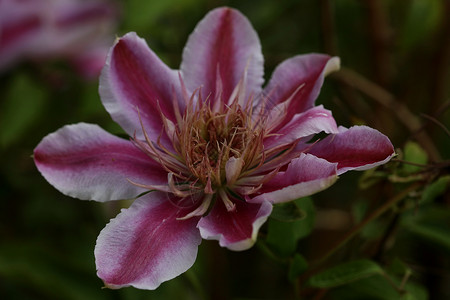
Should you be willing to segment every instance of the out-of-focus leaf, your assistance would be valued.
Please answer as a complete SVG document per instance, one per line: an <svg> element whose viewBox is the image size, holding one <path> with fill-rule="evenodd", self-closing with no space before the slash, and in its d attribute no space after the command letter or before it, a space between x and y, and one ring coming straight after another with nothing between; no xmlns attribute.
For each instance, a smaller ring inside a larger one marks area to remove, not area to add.
<svg viewBox="0 0 450 300"><path fill-rule="evenodd" d="M439 24L443 16L444 9L443 6L443 1L437 0L411 0L410 3L405 22L400 35L401 38L400 42L402 49L408 49L415 46L418 43L429 37ZM403 6L404 9L407 6Z"/></svg>
<svg viewBox="0 0 450 300"><path fill-rule="evenodd" d="M448 224L444 227L438 227L424 224L416 223L411 223L406 227L409 231L427 240L440 246L445 248L450 253L450 233L449 229Z"/></svg>
<svg viewBox="0 0 450 300"><path fill-rule="evenodd" d="M395 258L390 264L387 269L387 271L391 274L393 274L399 276L404 276L406 272L407 273L411 273L412 272L409 266L407 265L402 261L398 258Z"/></svg>
<svg viewBox="0 0 450 300"><path fill-rule="evenodd" d="M339 265L331 268L310 278L309 284L314 287L323 288L330 288L338 286L347 284L354 281L374 275L383 273L382 269L379 265L372 261L368 260L358 260Z"/></svg>
<svg viewBox="0 0 450 300"><path fill-rule="evenodd" d="M86 274L80 272L76 269L68 268L64 265L50 253L34 243L10 243L7 246L3 244L0 253L0 276L3 280L8 279L18 283L22 283L36 293L40 294L47 299L87 300L88 299L108 299L108 294L101 291L96 285L91 285L96 281L86 280ZM98 285L101 286L101 281L98 281Z"/></svg>
<svg viewBox="0 0 450 300"><path fill-rule="evenodd" d="M382 180L387 177L387 173L378 171L376 170L378 169L375 168L364 171L361 177L360 177L358 181L358 185L360 189L366 189L376 184Z"/></svg>
<svg viewBox="0 0 450 300"><path fill-rule="evenodd" d="M380 220L376 219L367 224L362 228L360 233L361 237L369 240L377 238L381 236L386 228L387 224L384 220ZM354 219L357 223L361 222L367 214L368 206L368 202L364 199L359 199L361 200L356 202L352 207L352 212Z"/></svg>
<svg viewBox="0 0 450 300"><path fill-rule="evenodd" d="M404 151L404 160L412 163L421 164L426 164L428 160L428 156L426 152L417 143L409 141L405 146ZM421 170L421 168L417 166L406 164L404 164L403 168L405 172L410 173L416 172Z"/></svg>
<svg viewBox="0 0 450 300"><path fill-rule="evenodd" d="M294 201L300 211L304 212L305 217L295 221L285 222L270 218L268 224L268 232L266 241L271 250L278 255L285 257L292 255L296 251L298 240L308 235L312 230L315 220L315 213L314 206L310 198L306 197L307 198L301 198Z"/></svg>
<svg viewBox="0 0 450 300"><path fill-rule="evenodd" d="M305 258L301 255L297 253L296 253L293 258L289 266L288 276L289 280L293 281L300 275L304 272L305 272L308 267L308 264Z"/></svg>
<svg viewBox="0 0 450 300"><path fill-rule="evenodd" d="M436 205L433 205L427 208L424 208L418 212L412 212L402 218L402 227L412 233L426 241L431 243L444 249L448 252L450 251L450 209Z"/></svg>
<svg viewBox="0 0 450 300"><path fill-rule="evenodd" d="M0 104L0 147L6 147L23 138L23 135L35 124L38 117L42 110L47 94L33 79L23 73L18 73L13 79L5 98Z"/></svg>
<svg viewBox="0 0 450 300"><path fill-rule="evenodd" d="M271 214L270 217L276 220L284 222L291 222L300 220L304 218L305 218L306 214L300 208L296 203L295 201L291 201L293 202L284 203L275 205Z"/></svg>
<svg viewBox="0 0 450 300"><path fill-rule="evenodd" d="M411 282L406 283L403 293L400 293L397 289L393 287L392 283L399 286L401 281L395 277L391 277L392 282L389 282L387 279L380 275L376 275L374 276L368 277L338 288L328 293L335 299L359 299L382 300L395 300L404 299L427 300L428 296L426 290L421 286Z"/></svg>
<svg viewBox="0 0 450 300"><path fill-rule="evenodd" d="M125 22L127 28L131 28L136 31L142 30L146 30L151 24L156 25L155 20L159 18L166 13L175 9L182 9L190 5L196 4L199 1L191 0L175 0L153 1L129 0L124 3L125 9L125 13L127 14Z"/></svg>
<svg viewBox="0 0 450 300"><path fill-rule="evenodd" d="M437 198L439 196L443 194L450 186L450 175L446 175L448 176L443 176L439 178L426 187L423 192L422 195L421 201L424 202L430 202Z"/></svg>

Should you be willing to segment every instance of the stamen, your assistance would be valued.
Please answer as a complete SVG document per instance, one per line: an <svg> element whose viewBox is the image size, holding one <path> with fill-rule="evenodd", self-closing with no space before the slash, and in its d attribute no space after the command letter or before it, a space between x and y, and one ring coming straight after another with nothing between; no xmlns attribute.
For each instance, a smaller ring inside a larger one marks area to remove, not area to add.
<svg viewBox="0 0 450 300"><path fill-rule="evenodd" d="M173 178L173 173L169 173L168 176L168 185L170 189L170 192L179 197L182 198L189 196L195 193L196 193L195 189L189 188L185 191L183 191L176 187L175 182Z"/></svg>
<svg viewBox="0 0 450 300"><path fill-rule="evenodd" d="M229 198L227 194L224 190L225 189L220 189L219 192L219 194L228 212L235 211L236 207L235 203L232 202Z"/></svg>
<svg viewBox="0 0 450 300"><path fill-rule="evenodd" d="M205 197L200 205L193 211L189 213L183 217L179 218L176 219L179 220L185 220L193 217L200 216L204 215L208 210L209 207L211 203L212 197L213 199L213 194L205 194Z"/></svg>

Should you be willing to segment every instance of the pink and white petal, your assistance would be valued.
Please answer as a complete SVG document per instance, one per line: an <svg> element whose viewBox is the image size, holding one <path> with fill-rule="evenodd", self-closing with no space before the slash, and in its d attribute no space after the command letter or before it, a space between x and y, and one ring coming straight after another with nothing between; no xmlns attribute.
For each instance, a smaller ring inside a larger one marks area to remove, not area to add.
<svg viewBox="0 0 450 300"><path fill-rule="evenodd" d="M272 210L272 206L269 202L253 203L249 203L242 201L236 201L234 211L228 211L224 204L220 199L216 199L215 205L209 214L201 219L197 225L200 231L201 236L205 239L211 239L218 240L220 245L234 251L240 251L245 250L253 246L256 241L259 229L266 221Z"/></svg>
<svg viewBox="0 0 450 300"><path fill-rule="evenodd" d="M34 150L34 160L38 169L48 182L64 194L84 200L104 201L134 198L147 189L129 183L128 179L138 183L155 184L167 184L167 173L154 161L137 148L129 141L117 137L108 133L96 125L83 123L68 125L45 137Z"/></svg>
<svg viewBox="0 0 450 300"><path fill-rule="evenodd" d="M40 40L32 51L34 55L41 56L45 58L53 58L54 56L65 57L70 57L79 55L94 44L104 39L110 39L108 50L114 39L114 34L118 19L119 11L114 3L107 1L54 1L47 4L43 10L42 14L47 27Z"/></svg>
<svg viewBox="0 0 450 300"><path fill-rule="evenodd" d="M339 69L340 65L340 61L338 57L332 57L322 54L308 54L306 55L299 55L284 61L275 69L269 82L264 91L264 95L268 96L267 105L269 109L287 100L296 92L290 101L284 113L285 125L296 113L301 113L313 107L326 75Z"/></svg>
<svg viewBox="0 0 450 300"><path fill-rule="evenodd" d="M171 279L183 273L192 266L196 258L198 246L201 242L201 237L196 227L199 217L195 217L184 220L176 220L187 214L186 210L175 206L168 194L160 192L152 192L139 198L127 209L123 209L119 215L115 218L103 229L98 237L94 253L97 267L97 274L109 288L117 288L132 286L142 289L155 289L163 282Z"/></svg>
<svg viewBox="0 0 450 300"><path fill-rule="evenodd" d="M395 154L394 148L388 137L376 130L366 126L355 126L348 129L343 127L339 128L340 133L331 135L312 146L308 152L316 156L338 164L338 175L350 170L366 170L385 163L389 161Z"/></svg>
<svg viewBox="0 0 450 300"><path fill-rule="evenodd" d="M77 27L81 27L88 23L92 27L96 27L97 32L102 32L102 30L109 29L108 26L102 28L100 25L104 25L105 21L116 23L120 14L117 6L115 3L107 1L91 1L87 2L73 1L57 1L52 7L54 10L54 20L57 29L67 30L68 29L74 31L78 30Z"/></svg>
<svg viewBox="0 0 450 300"><path fill-rule="evenodd" d="M188 90L193 90L201 86L204 98L210 95L212 101L217 93L222 92L222 99L226 102L246 71L246 92L247 98L251 93L258 94L263 83L263 59L260 42L256 32L246 17L236 10L231 8L222 7L212 10L199 23L189 38L183 52L183 60L180 68ZM217 81L222 84L222 91L216 91Z"/></svg>
<svg viewBox="0 0 450 300"><path fill-rule="evenodd" d="M105 66L100 77L100 84L99 91L103 104L114 120L132 137L136 130L138 138L143 138L138 113L139 112L145 129L152 140L156 141L158 137L163 131L163 122L160 115L159 106L164 115L171 120L175 121L173 102L181 99L179 78L177 72L166 66L148 46L144 40L131 32L116 41L108 55ZM179 108L183 111L185 103L179 103ZM163 135L163 141L167 137Z"/></svg>
<svg viewBox="0 0 450 300"><path fill-rule="evenodd" d="M104 44L100 44L88 49L71 58L71 62L75 70L83 77L88 80L97 80L103 67L104 66L109 47Z"/></svg>
<svg viewBox="0 0 450 300"><path fill-rule="evenodd" d="M6 70L22 59L26 58L30 51L30 46L38 40L42 32L44 25L43 21L35 10L34 6L37 5L32 3L24 5L10 1L0 1L0 73Z"/></svg>
<svg viewBox="0 0 450 300"><path fill-rule="evenodd" d="M302 153L298 158L292 160L285 172L280 172L267 182L263 186L259 191L261 194L251 199L250 202L255 203L261 203L267 201L274 203L281 203L290 201L316 193L325 189L332 185L337 179L337 172L336 168L337 164L329 162L325 160L309 154Z"/></svg>
<svg viewBox="0 0 450 300"><path fill-rule="evenodd" d="M270 149L273 146L290 143L299 139L305 137L319 133L324 132L329 134L334 133L338 133L338 128L330 110L325 110L321 104L320 106L314 107L302 113L295 115L290 122L277 131L275 135L271 136L264 141L264 145L266 149Z"/></svg>

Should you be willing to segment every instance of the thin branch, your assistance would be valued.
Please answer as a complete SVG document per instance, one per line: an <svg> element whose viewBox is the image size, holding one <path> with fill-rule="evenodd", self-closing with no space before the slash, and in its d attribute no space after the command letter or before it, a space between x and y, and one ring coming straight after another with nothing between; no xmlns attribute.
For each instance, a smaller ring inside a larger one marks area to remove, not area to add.
<svg viewBox="0 0 450 300"><path fill-rule="evenodd" d="M426 114L421 114L423 117L429 120L440 127L450 138L450 132L445 126L445 125L440 122L440 121L433 117Z"/></svg>
<svg viewBox="0 0 450 300"><path fill-rule="evenodd" d="M410 111L407 106L397 100L391 93L375 83L367 79L358 73L350 69L342 68L340 71L330 76L345 84L352 87L371 98L394 113L401 123L413 134L414 134L416 139L427 152L433 161L440 161L441 157L431 139L422 129L422 124L419 118Z"/></svg>
<svg viewBox="0 0 450 300"><path fill-rule="evenodd" d="M342 238L329 247L330 250L327 252L314 262L314 265L319 265L327 259L354 237L369 223L379 217L390 209L396 204L403 199L410 193L420 187L423 184L420 182L416 182L411 185L407 188L401 191L401 192L390 199L381 206L374 211L361 222L350 231L345 234Z"/></svg>

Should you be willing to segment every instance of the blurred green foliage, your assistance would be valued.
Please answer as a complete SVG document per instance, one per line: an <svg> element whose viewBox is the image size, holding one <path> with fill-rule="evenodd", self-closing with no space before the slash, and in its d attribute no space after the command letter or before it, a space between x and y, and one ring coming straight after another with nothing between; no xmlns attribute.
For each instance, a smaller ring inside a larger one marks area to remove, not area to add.
<svg viewBox="0 0 450 300"><path fill-rule="evenodd" d="M368 0L312 1L284 0L280 1L128 0L122 2L122 20L117 36L133 30L145 38L152 49L173 69L179 66L183 46L197 22L212 8L225 5L235 7L250 19L260 37L265 58L265 79L269 78L276 65L285 59L305 52L323 52L342 57L342 66L374 84L368 88L346 78L344 71L328 77L318 101L330 110L341 125L366 124L386 134L398 149L399 156L386 166L363 173L345 174L333 187L310 198L300 199L288 206L276 208L273 216L262 229L257 248L235 254L219 247L216 242L203 241L196 265L185 274L164 284L155 291L142 291L131 288L116 290L101 289L103 283L96 277L93 250L97 234L125 203L102 204L68 198L53 189L38 173L31 158L33 149L45 135L68 123L85 122L97 123L112 133L122 134L121 130L110 118L101 105L97 92L98 82L84 82L61 62L44 65L23 64L0 76L0 196L2 207L0 214L0 299L124 299L289 299L297 297L306 299L450 299L450 187L449 172L450 137L447 132L450 125L450 24L447 17L450 13L450 2L446 0ZM355 236L324 261L319 259L338 240L410 184L418 186L383 214L356 232ZM407 126L416 123L401 113L400 106L405 107L420 123L420 127ZM329 210L339 211L340 219L323 218ZM392 96L390 105L385 105L386 94Z"/></svg>

